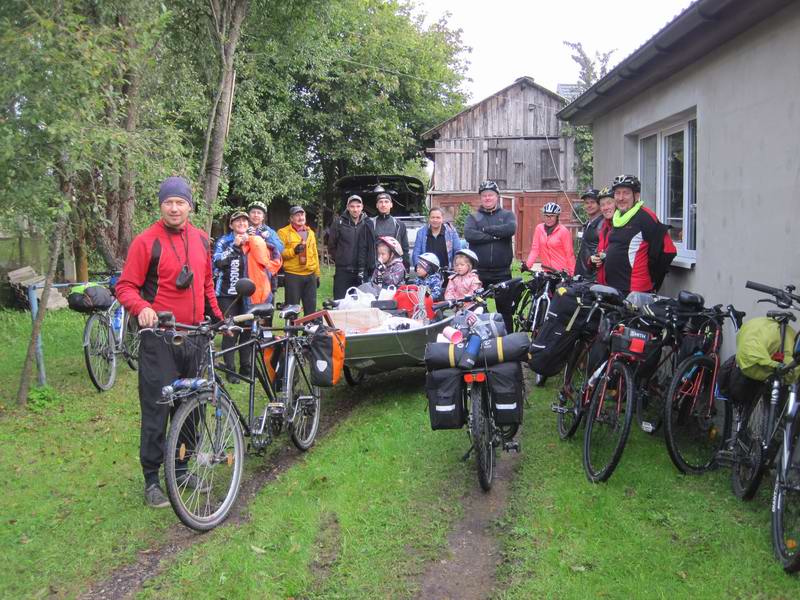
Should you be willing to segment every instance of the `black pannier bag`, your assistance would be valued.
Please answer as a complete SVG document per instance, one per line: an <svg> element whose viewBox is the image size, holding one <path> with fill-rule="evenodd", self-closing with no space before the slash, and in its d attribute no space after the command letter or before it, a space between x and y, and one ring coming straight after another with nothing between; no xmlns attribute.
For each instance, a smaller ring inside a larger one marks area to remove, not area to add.
<svg viewBox="0 0 800 600"><path fill-rule="evenodd" d="M521 424L523 420L524 388L522 369L520 362L508 362L495 365L487 369L487 377L494 415L495 423L499 425L506 425Z"/></svg>
<svg viewBox="0 0 800 600"><path fill-rule="evenodd" d="M586 321L591 311L591 300L584 300L586 293L592 284L586 283L580 283L565 287L557 287L553 295L548 311L547 320L555 319L569 331L580 329L586 331L593 332L597 330L600 316L600 312L596 310L590 323Z"/></svg>
<svg viewBox="0 0 800 600"><path fill-rule="evenodd" d="M720 394L725 397L738 406L745 406L755 403L763 389L763 382L747 377L741 370L736 363L736 357L733 355L720 365L717 382Z"/></svg>
<svg viewBox="0 0 800 600"><path fill-rule="evenodd" d="M433 430L462 428L466 421L466 415L463 403L462 392L464 371L457 368L451 368L429 371L426 375L426 388L431 426Z"/></svg>
<svg viewBox="0 0 800 600"><path fill-rule="evenodd" d="M114 301L114 297L109 289L99 284L87 284L73 287L67 298L69 308L78 312L86 313L103 310L108 310L112 305Z"/></svg>
<svg viewBox="0 0 800 600"><path fill-rule="evenodd" d="M531 344L529 366L533 371L542 376L548 377L556 375L564 368L575 345L581 336L583 331L575 329L568 331L565 325L555 319L547 319L538 334Z"/></svg>
<svg viewBox="0 0 800 600"><path fill-rule="evenodd" d="M522 331L504 336L482 340L480 347L479 354L476 360L476 366L492 365L501 362L527 360L530 340L527 334ZM426 347L424 359L427 369L453 368L457 366L466 347L466 343L453 344L447 343L428 343Z"/></svg>

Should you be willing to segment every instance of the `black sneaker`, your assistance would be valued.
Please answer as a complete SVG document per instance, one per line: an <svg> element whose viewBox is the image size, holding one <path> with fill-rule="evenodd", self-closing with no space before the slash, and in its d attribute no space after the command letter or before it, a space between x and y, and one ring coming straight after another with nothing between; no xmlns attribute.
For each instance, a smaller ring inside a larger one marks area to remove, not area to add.
<svg viewBox="0 0 800 600"><path fill-rule="evenodd" d="M170 502L158 484L154 483L146 487L144 495L146 505L152 508L163 508L169 506Z"/></svg>

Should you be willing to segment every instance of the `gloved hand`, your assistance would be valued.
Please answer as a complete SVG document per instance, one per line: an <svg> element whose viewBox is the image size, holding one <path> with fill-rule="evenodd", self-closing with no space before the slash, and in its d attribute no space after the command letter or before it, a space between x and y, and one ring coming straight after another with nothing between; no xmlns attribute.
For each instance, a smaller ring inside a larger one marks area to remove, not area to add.
<svg viewBox="0 0 800 600"><path fill-rule="evenodd" d="M304 243L299 243L294 247L294 251L296 255L301 253L305 250L306 246Z"/></svg>

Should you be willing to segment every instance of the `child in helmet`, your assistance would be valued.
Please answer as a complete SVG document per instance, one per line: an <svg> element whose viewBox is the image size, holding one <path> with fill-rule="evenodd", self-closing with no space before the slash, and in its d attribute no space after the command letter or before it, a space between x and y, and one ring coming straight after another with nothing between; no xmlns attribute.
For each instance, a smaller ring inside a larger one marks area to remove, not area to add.
<svg viewBox="0 0 800 600"><path fill-rule="evenodd" d="M445 292L445 300L456 300L472 294L483 286L477 274L474 270L478 263L477 255L471 249L461 249L454 254L454 274L450 279Z"/></svg>
<svg viewBox="0 0 800 600"><path fill-rule="evenodd" d="M384 288L391 285L398 286L404 283L406 274L406 270L402 260L403 254L402 248L400 244L394 237L388 236L380 236L376 244L377 264L372 276L371 282L376 285Z"/></svg>
<svg viewBox="0 0 800 600"><path fill-rule="evenodd" d="M439 271L440 267L440 262L435 253L426 252L418 257L416 267L416 273L417 277L414 282L415 285L427 287L434 301L438 301L442 299L443 289L442 291L443 279Z"/></svg>

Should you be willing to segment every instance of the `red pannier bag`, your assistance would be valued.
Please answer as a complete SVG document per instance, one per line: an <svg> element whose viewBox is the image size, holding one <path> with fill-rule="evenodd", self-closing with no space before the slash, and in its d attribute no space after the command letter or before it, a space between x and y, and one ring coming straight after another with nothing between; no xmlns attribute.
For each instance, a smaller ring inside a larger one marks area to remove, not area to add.
<svg viewBox="0 0 800 600"><path fill-rule="evenodd" d="M402 285L397 288L394 298L398 309L405 311L409 318L413 318L418 309L419 303L419 288L415 285ZM426 315L428 319L433 319L435 315L433 308L433 299L429 293L426 293L424 301L424 307Z"/></svg>

